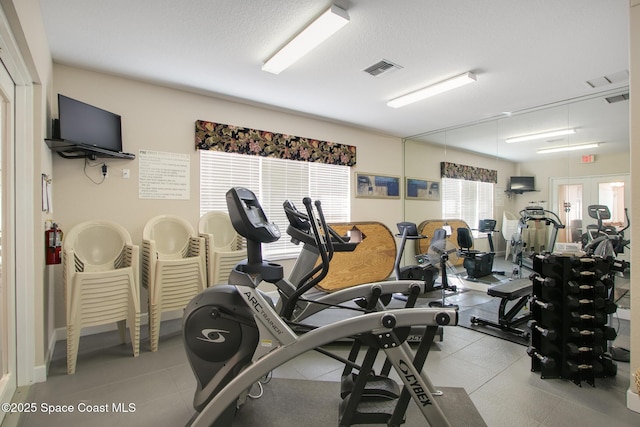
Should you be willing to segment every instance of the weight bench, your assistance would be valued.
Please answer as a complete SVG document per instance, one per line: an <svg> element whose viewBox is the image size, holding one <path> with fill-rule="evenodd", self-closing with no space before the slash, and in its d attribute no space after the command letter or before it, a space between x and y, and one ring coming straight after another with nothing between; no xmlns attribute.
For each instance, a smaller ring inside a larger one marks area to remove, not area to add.
<svg viewBox="0 0 640 427"><path fill-rule="evenodd" d="M491 321L473 316L470 320L472 324L476 325L491 326L517 335L525 338L529 338L529 332L519 328L517 326L527 322L531 317L531 312L517 316L521 309L527 304L532 292L532 282L528 279L519 279L511 281L488 288L487 294L491 296L501 298L498 316L498 322ZM507 312L507 303L515 300L519 300Z"/></svg>

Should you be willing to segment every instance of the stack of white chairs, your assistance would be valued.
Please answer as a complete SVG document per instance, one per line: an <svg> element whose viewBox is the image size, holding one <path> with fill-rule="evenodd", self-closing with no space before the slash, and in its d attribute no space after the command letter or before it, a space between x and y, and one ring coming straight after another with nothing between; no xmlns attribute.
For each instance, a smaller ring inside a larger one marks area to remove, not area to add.
<svg viewBox="0 0 640 427"><path fill-rule="evenodd" d="M519 217L515 214L508 211L504 211L503 214L501 233L506 242L505 261L509 256L511 252L511 241L514 233L516 233L518 228Z"/></svg>
<svg viewBox="0 0 640 427"><path fill-rule="evenodd" d="M547 251L549 226L545 225L545 221L529 221L526 228L522 230L522 236L523 242L526 246L528 252L534 252L539 253Z"/></svg>
<svg viewBox="0 0 640 427"><path fill-rule="evenodd" d="M133 244L129 233L121 226L112 222L95 220L81 223L72 228L63 238L63 276L67 322L67 374L75 373L81 328L117 322L121 340L125 342L125 329L128 324L134 357L139 355L140 303L140 291L138 279L139 247Z"/></svg>
<svg viewBox="0 0 640 427"><path fill-rule="evenodd" d="M199 223L199 233L201 237L205 239L206 255L207 283L209 287L214 285L228 283L229 274L237 263L247 258L246 243L244 240L234 229L229 216L226 212L218 211L211 211L201 216Z"/></svg>
<svg viewBox="0 0 640 427"><path fill-rule="evenodd" d="M172 215L160 215L149 220L143 230L142 259L142 284L148 291L149 331L151 351L157 351L158 347L161 316L163 312L183 309L191 299L206 288L205 266L206 262L204 239L196 234L191 224L182 218Z"/></svg>

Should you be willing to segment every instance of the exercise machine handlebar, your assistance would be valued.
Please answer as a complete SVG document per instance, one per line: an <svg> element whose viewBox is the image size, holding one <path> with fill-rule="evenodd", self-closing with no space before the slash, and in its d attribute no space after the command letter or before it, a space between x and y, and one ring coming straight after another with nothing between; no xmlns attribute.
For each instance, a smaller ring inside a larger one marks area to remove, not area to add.
<svg viewBox="0 0 640 427"><path fill-rule="evenodd" d="M321 261L319 265L310 272L300 281L300 285L285 303L282 312L282 317L289 320L293 314L297 300L305 293L323 280L329 272L329 264L334 252L333 245L329 234L328 227L322 209L320 200L315 202L316 211L323 230L323 234L319 232L318 224L310 198L306 197L302 200L307 212L307 215L315 241L315 244L318 249ZM323 235L326 237L323 242Z"/></svg>
<svg viewBox="0 0 640 427"><path fill-rule="evenodd" d="M308 214L299 211L291 201L287 200L282 204L289 223L287 230L287 234L291 235L291 242L295 244L302 242L313 246L317 245L316 244L315 236L312 235L310 220ZM354 250L361 241L351 241L349 236L341 236L331 227L327 225L327 236L330 236L335 252L349 252Z"/></svg>
<svg viewBox="0 0 640 427"><path fill-rule="evenodd" d="M520 222L523 224L530 220L544 220L547 225L553 225L557 229L562 229L566 227L562 222L558 215L551 211L538 207L531 206L524 209L519 212L520 216ZM548 214L552 216L546 215Z"/></svg>

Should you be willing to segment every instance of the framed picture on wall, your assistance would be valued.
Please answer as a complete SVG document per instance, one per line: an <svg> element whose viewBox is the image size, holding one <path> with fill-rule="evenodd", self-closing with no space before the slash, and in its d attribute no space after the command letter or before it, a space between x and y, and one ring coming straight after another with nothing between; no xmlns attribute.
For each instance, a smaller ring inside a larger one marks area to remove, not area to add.
<svg viewBox="0 0 640 427"><path fill-rule="evenodd" d="M373 173L356 172L356 197L365 198L387 198L396 199L400 198L400 177L394 176L371 174Z"/></svg>
<svg viewBox="0 0 640 427"><path fill-rule="evenodd" d="M440 180L432 180L406 177L406 182L405 193L407 199L423 200L440 201Z"/></svg>

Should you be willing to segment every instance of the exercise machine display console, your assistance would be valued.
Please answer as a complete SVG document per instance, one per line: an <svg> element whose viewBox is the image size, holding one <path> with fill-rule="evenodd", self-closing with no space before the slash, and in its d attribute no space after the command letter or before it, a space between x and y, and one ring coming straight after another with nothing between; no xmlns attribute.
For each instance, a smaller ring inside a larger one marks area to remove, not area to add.
<svg viewBox="0 0 640 427"><path fill-rule="evenodd" d="M545 220L546 218L546 211L541 207L530 206L530 207L525 207L524 212L527 218L531 220Z"/></svg>

